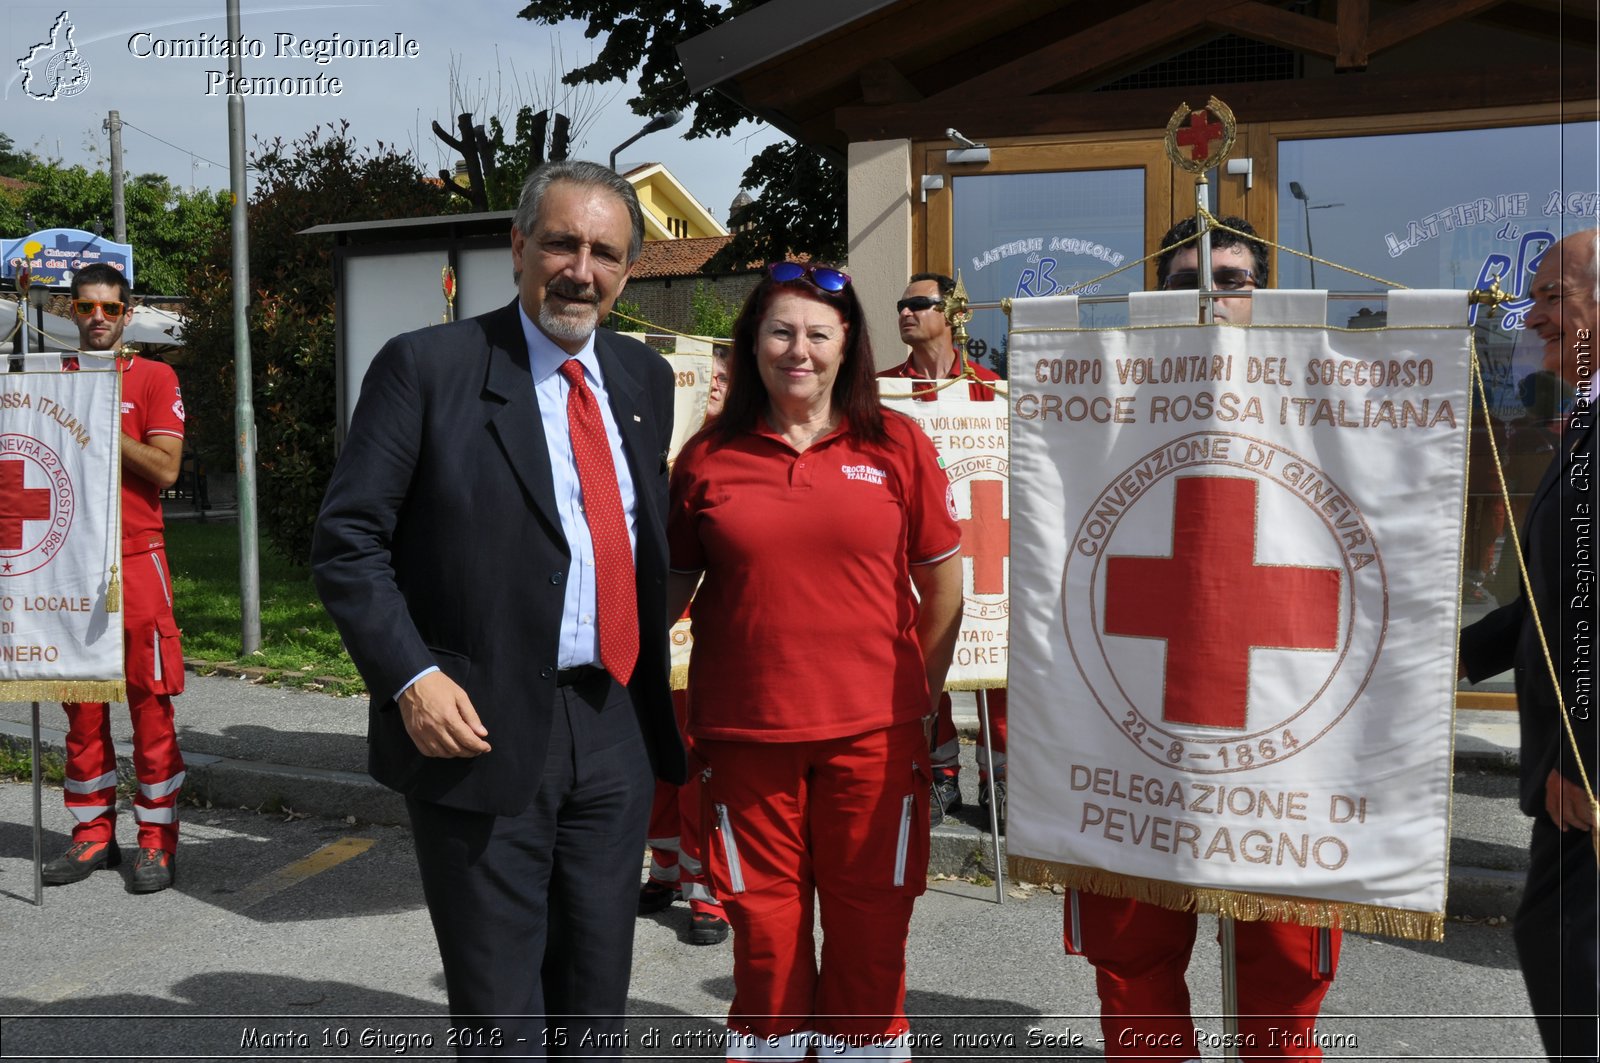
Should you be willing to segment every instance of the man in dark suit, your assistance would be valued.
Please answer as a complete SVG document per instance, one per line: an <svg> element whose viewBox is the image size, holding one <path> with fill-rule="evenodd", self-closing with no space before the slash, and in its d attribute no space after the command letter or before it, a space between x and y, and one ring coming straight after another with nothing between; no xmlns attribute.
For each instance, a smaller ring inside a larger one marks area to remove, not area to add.
<svg viewBox="0 0 1600 1063"><path fill-rule="evenodd" d="M1461 631L1462 673L1475 682L1513 666L1521 723L1520 800L1523 811L1534 818L1528 878L1513 927L1520 963L1546 1051L1553 1058L1595 1060L1600 989L1597 970L1595 818L1582 781L1595 785L1597 764L1596 643L1600 614L1597 610L1595 522L1597 518L1593 347L1600 299L1596 230L1571 235L1546 250L1530 287L1533 304L1524 323L1544 343L1544 369L1561 376L1576 392L1555 457L1530 501L1521 543L1529 581L1521 596ZM1537 613L1560 687L1560 704L1535 623ZM1562 719L1563 708L1577 752Z"/></svg>
<svg viewBox="0 0 1600 1063"><path fill-rule="evenodd" d="M682 783L685 762L669 699L664 526L673 399L670 367L644 345L600 329L643 245L642 211L628 182L593 163L560 162L537 168L525 184L511 235L518 298L500 311L395 337L374 358L320 514L311 558L318 589L371 693L370 770L376 779L406 795L427 899L463 1052L555 1056L618 1053L625 1010L640 865L655 775Z"/></svg>

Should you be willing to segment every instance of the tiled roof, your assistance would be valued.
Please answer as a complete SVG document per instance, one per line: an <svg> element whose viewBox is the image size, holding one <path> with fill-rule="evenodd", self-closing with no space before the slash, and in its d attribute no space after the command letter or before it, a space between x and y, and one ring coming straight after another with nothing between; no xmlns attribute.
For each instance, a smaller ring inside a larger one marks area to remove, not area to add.
<svg viewBox="0 0 1600 1063"><path fill-rule="evenodd" d="M629 275L634 279L697 276L709 260L732 240L731 236L709 237L645 241L640 257Z"/></svg>
<svg viewBox="0 0 1600 1063"><path fill-rule="evenodd" d="M23 191L32 186L27 182L13 177L0 176L0 187L16 191Z"/></svg>

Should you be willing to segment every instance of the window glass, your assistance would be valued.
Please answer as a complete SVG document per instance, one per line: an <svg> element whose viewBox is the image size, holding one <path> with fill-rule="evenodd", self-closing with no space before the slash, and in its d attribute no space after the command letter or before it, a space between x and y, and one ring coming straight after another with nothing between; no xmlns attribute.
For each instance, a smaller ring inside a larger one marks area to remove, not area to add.
<svg viewBox="0 0 1600 1063"><path fill-rule="evenodd" d="M1544 249L1565 235L1595 226L1600 209L1600 177L1596 166L1600 124L1580 123L1280 142L1278 149L1278 239L1281 246L1326 260L1317 263L1280 249L1274 286L1374 293L1396 284L1416 288L1479 288L1494 278L1512 299L1493 314L1475 306L1471 312L1490 410L1487 424L1475 408L1469 462L1462 616L1467 623L1517 595L1518 573L1507 528L1518 525L1553 453L1572 390L1557 376L1542 369L1538 339L1521 328L1531 304L1528 287ZM1385 320L1383 300L1329 299L1329 325L1379 327ZM1501 493L1489 446L1491 436L1500 453L1510 497L1509 508ZM1371 277L1356 276L1325 263L1352 267ZM1509 690L1509 675L1498 686Z"/></svg>
<svg viewBox="0 0 1600 1063"><path fill-rule="evenodd" d="M1145 180L1142 168L1112 170L961 176L953 178L953 256L972 302L995 302L1007 298L1071 294L1124 295L1143 286L1143 270L1137 266L1100 281L1103 276L1144 256ZM975 311L969 327L969 354L1003 372L1007 327L1004 315L996 311ZM1120 301L1112 305L1085 305L1083 323L1109 327L1127 322L1126 304Z"/></svg>

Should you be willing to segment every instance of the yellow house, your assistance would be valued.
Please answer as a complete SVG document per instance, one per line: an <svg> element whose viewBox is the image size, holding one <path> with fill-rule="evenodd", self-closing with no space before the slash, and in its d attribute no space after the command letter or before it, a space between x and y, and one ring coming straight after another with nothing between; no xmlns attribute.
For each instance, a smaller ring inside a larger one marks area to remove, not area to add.
<svg viewBox="0 0 1600 1063"><path fill-rule="evenodd" d="M661 163L645 163L625 170L622 176L634 186L644 211L645 239L649 241L728 236L728 231Z"/></svg>

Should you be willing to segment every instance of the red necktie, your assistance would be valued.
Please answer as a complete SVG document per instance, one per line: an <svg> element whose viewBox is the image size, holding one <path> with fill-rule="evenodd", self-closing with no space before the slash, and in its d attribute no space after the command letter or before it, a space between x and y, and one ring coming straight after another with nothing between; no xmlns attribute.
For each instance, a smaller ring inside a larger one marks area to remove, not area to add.
<svg viewBox="0 0 1600 1063"><path fill-rule="evenodd" d="M579 477L584 511L594 549L600 657L604 667L624 686L630 680L638 657L639 637L634 563L613 460L601 413L584 377L582 365L576 358L565 361L559 370L569 383L567 414L570 438Z"/></svg>

